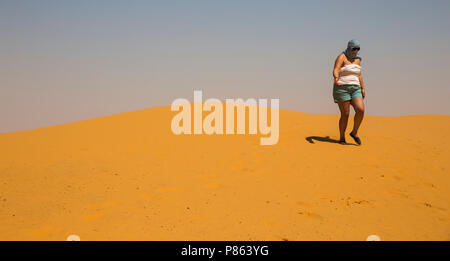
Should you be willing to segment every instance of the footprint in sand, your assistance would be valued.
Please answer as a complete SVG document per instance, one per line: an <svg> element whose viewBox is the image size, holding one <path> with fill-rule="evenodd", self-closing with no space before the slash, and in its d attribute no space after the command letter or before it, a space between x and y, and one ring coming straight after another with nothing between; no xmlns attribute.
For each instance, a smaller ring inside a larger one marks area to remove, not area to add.
<svg viewBox="0 0 450 261"><path fill-rule="evenodd" d="M352 204L367 205L374 205L374 201L372 200L356 199L352 199L351 202Z"/></svg>
<svg viewBox="0 0 450 261"><path fill-rule="evenodd" d="M446 209L439 207L436 206L426 202L425 203L421 203L421 204L426 206L426 207L439 210L444 211L446 211Z"/></svg>
<svg viewBox="0 0 450 261"><path fill-rule="evenodd" d="M119 201L108 201L104 202L95 204L91 204L84 207L87 209L92 211L96 211L96 213L92 213L85 215L82 216L82 220L90 222L96 221L100 221L105 217L104 213L99 213L99 211L103 212L106 209L119 205Z"/></svg>
<svg viewBox="0 0 450 261"><path fill-rule="evenodd" d="M387 192L393 195L399 196L406 199L411 199L409 195L406 194L401 191L397 190L388 190Z"/></svg>
<svg viewBox="0 0 450 261"><path fill-rule="evenodd" d="M310 212L304 211L300 211L297 213L303 216L318 220L324 220L324 217L321 216L317 214Z"/></svg>
<svg viewBox="0 0 450 261"><path fill-rule="evenodd" d="M375 205L375 201L373 200L360 199L356 198L349 197L337 198L326 197L322 197L319 199L328 201L329 203L336 204L336 203L342 206L348 206L356 204L357 205L371 205L369 206Z"/></svg>
<svg viewBox="0 0 450 261"><path fill-rule="evenodd" d="M403 178L395 175L394 174L393 179L394 179L398 181L404 180L403 179Z"/></svg>
<svg viewBox="0 0 450 261"><path fill-rule="evenodd" d="M416 183L415 186L426 187L424 188L433 189L437 189L437 188L434 184L425 182L421 183Z"/></svg>

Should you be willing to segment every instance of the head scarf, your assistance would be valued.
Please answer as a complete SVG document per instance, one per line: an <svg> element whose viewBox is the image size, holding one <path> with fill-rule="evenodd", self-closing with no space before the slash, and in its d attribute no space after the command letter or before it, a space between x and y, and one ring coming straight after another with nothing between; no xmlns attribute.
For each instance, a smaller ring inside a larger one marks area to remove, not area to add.
<svg viewBox="0 0 450 261"><path fill-rule="evenodd" d="M361 61L362 59L359 54L359 52L352 56L351 49L355 47L360 47L360 44L358 40L354 39L353 39L348 42L347 49L343 52L346 56L348 60L352 60L356 58L359 58Z"/></svg>

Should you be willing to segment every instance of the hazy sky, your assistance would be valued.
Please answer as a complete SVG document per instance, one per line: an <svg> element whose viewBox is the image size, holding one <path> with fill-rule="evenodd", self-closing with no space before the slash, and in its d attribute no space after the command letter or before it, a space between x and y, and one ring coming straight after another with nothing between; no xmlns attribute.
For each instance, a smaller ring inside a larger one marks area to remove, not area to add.
<svg viewBox="0 0 450 261"><path fill-rule="evenodd" d="M361 42L362 72L366 87L366 115L450 114L450 15L450 1L361 1L241 1L166 1L34 0L0 0L0 133L41 127L169 104L175 99L182 97L193 101L193 89L203 90L204 98L280 98L280 108L312 113L339 113L332 97L332 72L335 57L346 48L347 41L355 37Z"/></svg>

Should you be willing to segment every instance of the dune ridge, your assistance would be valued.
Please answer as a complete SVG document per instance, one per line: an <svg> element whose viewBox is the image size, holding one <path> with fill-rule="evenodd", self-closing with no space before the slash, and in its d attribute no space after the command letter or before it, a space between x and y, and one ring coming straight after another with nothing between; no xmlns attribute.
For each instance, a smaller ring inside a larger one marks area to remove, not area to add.
<svg viewBox="0 0 450 261"><path fill-rule="evenodd" d="M327 114L310 114L280 109L279 143L273 146L259 146L259 135L173 135L169 125L176 112L170 111L170 105L30 130L0 134L0 240L65 240L71 233L80 236L81 240L364 240L370 235L377 234L383 240L450 240L450 184L449 141L445 135L450 132L450 115L423 115L394 117L366 116L359 132L363 146L337 144L339 115ZM354 119L350 118L347 133L351 130ZM353 141L347 134L347 142Z"/></svg>

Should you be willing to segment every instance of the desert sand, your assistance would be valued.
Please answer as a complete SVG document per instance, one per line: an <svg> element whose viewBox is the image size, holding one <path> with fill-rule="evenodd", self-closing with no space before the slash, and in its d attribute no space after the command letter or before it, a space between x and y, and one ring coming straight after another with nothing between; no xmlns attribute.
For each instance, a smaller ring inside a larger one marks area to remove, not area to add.
<svg viewBox="0 0 450 261"><path fill-rule="evenodd" d="M280 137L277 145L261 147L259 135L173 135L169 124L176 113L166 106L108 116L31 130L0 134L0 240L65 240L71 234L77 235L83 240L356 240L364 241L370 235L377 235L383 240L450 240L450 154L449 150L450 116L440 115L425 115L392 117L366 116L359 132L363 144L343 146L335 142L339 137L337 126L339 115L311 114L280 110ZM351 130L354 121L351 116L347 132ZM347 142L354 142L348 135Z"/></svg>

